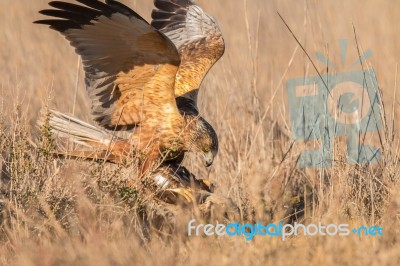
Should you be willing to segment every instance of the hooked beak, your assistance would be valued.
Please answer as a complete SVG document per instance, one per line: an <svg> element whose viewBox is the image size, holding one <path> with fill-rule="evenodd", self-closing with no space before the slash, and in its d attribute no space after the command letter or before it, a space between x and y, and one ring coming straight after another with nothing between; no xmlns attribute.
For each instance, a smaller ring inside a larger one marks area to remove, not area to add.
<svg viewBox="0 0 400 266"><path fill-rule="evenodd" d="M210 167L212 165L214 158L214 156L212 152L210 151L206 153L204 153L204 162L206 167Z"/></svg>

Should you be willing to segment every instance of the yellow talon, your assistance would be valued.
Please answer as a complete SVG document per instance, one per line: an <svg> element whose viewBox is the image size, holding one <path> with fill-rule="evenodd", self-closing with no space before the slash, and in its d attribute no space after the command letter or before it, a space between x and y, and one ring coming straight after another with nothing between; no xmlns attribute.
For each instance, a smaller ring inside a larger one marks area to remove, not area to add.
<svg viewBox="0 0 400 266"><path fill-rule="evenodd" d="M208 179L203 179L202 181L207 187L211 187L212 184L210 180Z"/></svg>
<svg viewBox="0 0 400 266"><path fill-rule="evenodd" d="M180 188L177 188L173 189L168 189L168 191L170 191L180 195L189 203L191 203L195 201L195 199L191 190L192 189Z"/></svg>

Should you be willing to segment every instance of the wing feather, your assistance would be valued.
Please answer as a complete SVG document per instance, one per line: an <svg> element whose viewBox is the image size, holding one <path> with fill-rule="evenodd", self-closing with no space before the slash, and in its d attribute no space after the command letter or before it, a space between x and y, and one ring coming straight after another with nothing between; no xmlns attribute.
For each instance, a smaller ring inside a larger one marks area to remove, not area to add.
<svg viewBox="0 0 400 266"><path fill-rule="evenodd" d="M54 1L48 4L56 9L41 10L41 13L52 18L37 21L34 23L46 24L64 35L82 58L88 94L92 101L92 112L95 121L105 128L112 129L123 126L135 126L145 123L161 124L165 121L180 118L176 105L174 91L175 78L180 62L179 54L174 45L170 40L151 26L135 12L119 2L108 0L104 3L96 0L76 0L83 5Z"/></svg>
<svg viewBox="0 0 400 266"><path fill-rule="evenodd" d="M155 8L152 13L152 26L164 33L172 41L179 51L181 59L181 63L176 77L175 92L176 97L184 96L191 99L196 102L198 89L204 77L217 60L223 55L225 48L223 37L219 27L214 18L207 14L191 0L154 0Z"/></svg>

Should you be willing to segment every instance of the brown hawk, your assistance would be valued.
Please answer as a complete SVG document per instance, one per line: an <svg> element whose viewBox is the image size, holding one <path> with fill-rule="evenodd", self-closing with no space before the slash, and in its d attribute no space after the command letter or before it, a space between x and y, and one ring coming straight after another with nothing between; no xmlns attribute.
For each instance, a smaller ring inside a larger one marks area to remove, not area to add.
<svg viewBox="0 0 400 266"><path fill-rule="evenodd" d="M105 129L116 131L134 129L128 139L114 139L106 132L77 120L71 124L65 123L76 119L54 112L51 122L56 131L67 133L77 142L96 149L96 151L75 151L72 155L90 158L99 158L108 152L110 160L118 161L134 150L141 153L142 174L152 165L162 162L180 160L184 152L192 151L203 155L206 167L211 165L218 150L218 138L212 126L199 115L197 104L198 89L204 77L211 67L224 54L224 41L216 21L190 0L154 0L155 8L152 14L153 20L150 24L135 12L121 3L111 0L103 2L96 0L75 0L81 5L58 1L49 2L52 9L41 10L41 14L52 17L50 19L34 21L36 23L45 24L64 35L82 59L87 90L92 102L92 114L95 121ZM113 145L109 146L112 139Z"/></svg>

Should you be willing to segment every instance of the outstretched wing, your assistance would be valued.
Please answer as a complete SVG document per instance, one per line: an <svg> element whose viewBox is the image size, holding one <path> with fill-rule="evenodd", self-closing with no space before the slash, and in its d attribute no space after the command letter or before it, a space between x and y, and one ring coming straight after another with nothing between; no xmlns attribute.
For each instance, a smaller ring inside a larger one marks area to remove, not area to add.
<svg viewBox="0 0 400 266"><path fill-rule="evenodd" d="M70 42L82 58L85 74L85 79L89 95L92 101L92 112L94 119L102 126L109 129L117 129L123 127L137 126L143 122L162 125L164 123L170 122L179 115L174 96L174 83L180 60L178 52L171 41L155 29L131 9L116 1L108 0L104 3L97 0L77 0L81 5L55 1L48 3L55 9L47 9L39 12L53 18L34 22L36 23L50 25L51 28L62 33Z"/></svg>
<svg viewBox="0 0 400 266"><path fill-rule="evenodd" d="M176 97L182 96L187 97L196 101L198 89L204 77L216 61L223 55L225 48L224 41L219 27L214 18L207 14L191 0L154 0L154 4L157 9L153 10L151 25L165 34L175 45L180 53L181 63L176 78L175 93Z"/></svg>

